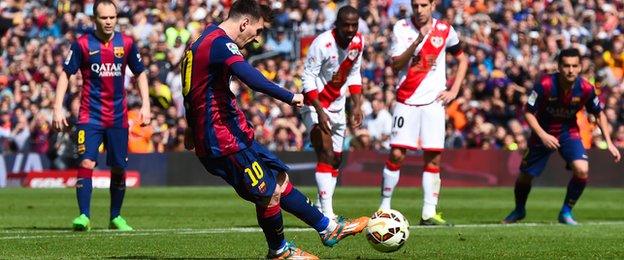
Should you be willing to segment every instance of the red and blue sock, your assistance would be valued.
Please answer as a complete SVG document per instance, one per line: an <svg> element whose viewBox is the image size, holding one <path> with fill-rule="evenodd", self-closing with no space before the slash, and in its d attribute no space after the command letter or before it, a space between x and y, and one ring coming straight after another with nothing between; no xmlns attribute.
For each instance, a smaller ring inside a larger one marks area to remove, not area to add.
<svg viewBox="0 0 624 260"><path fill-rule="evenodd" d="M276 205L271 207L264 207L256 205L257 219L259 224L262 229L264 234L270 251L273 252L277 252L285 246L286 242L284 234L283 220L281 212L280 205Z"/></svg>

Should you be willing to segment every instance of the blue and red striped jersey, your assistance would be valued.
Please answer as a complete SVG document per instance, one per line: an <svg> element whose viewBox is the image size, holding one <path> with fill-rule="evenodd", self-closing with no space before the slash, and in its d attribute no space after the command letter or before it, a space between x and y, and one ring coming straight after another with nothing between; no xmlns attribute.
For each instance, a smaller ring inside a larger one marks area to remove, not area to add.
<svg viewBox="0 0 624 260"><path fill-rule="evenodd" d="M588 113L597 114L602 111L602 106L601 102L595 93L595 87L582 77L578 77L572 86L570 90L567 91L561 88L558 81L559 73L543 75L535 85L528 99L526 107L527 111L533 113L536 117L541 127L548 133L556 137L580 139L579 129L577 122L576 113L585 107ZM540 141L534 135L531 142Z"/></svg>
<svg viewBox="0 0 624 260"><path fill-rule="evenodd" d="M64 63L64 71L69 75L73 75L80 69L83 81L78 123L96 125L104 127L128 127L126 96L124 81L126 66L136 75L140 74L145 68L133 39L119 32L115 32L111 41L103 42L95 36L95 32L90 32L78 38L72 45L69 54Z"/></svg>
<svg viewBox="0 0 624 260"><path fill-rule="evenodd" d="M254 130L237 104L235 95L230 89L230 81L233 74L254 90L263 92L284 102L290 102L293 97L292 93L270 82L248 63L244 59L237 45L226 34L222 29L215 25L208 25L196 41L191 44L185 53L182 65L182 78L187 120L194 134L195 153L199 156L220 157L235 153L251 146L254 138Z"/></svg>

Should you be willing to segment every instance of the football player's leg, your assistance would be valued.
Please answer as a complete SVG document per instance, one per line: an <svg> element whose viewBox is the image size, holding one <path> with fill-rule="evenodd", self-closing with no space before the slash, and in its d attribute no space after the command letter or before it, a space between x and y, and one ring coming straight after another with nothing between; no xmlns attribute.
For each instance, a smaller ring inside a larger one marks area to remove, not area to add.
<svg viewBox="0 0 624 260"><path fill-rule="evenodd" d="M441 154L444 148L445 128L445 109L441 102L434 102L431 104L419 107L422 112L420 120L417 127L420 128L420 137L421 147L424 152L424 166L422 178L423 196L423 203L421 224L430 225L442 225L447 224L436 211L441 185L440 170Z"/></svg>
<svg viewBox="0 0 624 260"><path fill-rule="evenodd" d="M78 147L78 152L80 163L77 176L76 189L76 195L80 212L80 216L74 219L73 224L74 230L81 231L90 230L90 204L92 193L92 179L93 169L95 168L98 154L98 149L103 137L103 133L100 129L86 125L79 125L77 129L78 131L77 137Z"/></svg>
<svg viewBox="0 0 624 260"><path fill-rule="evenodd" d="M441 214L436 214L436 207L438 203L438 198L441 186L440 171L441 152L433 150L425 150L424 155L425 168L424 169L422 178L423 196L423 205L421 217L421 225L444 225L449 224L442 218Z"/></svg>
<svg viewBox="0 0 624 260"><path fill-rule="evenodd" d="M125 195L126 187L126 175L125 170L127 166L128 136L128 128L108 128L106 132L105 140L107 152L107 163L111 168L111 180L109 189L110 197L110 223L109 228L116 229L123 231L129 231L133 230L120 215Z"/></svg>
<svg viewBox="0 0 624 260"><path fill-rule="evenodd" d="M402 163L405 158L406 150L405 148L393 147L391 150L389 157L385 164L382 174L381 201L379 209L391 209L391 199L395 188L398 183L400 175L400 167Z"/></svg>
<svg viewBox="0 0 624 260"><path fill-rule="evenodd" d="M578 140L571 140L562 144L560 152L566 161L571 167L573 172L573 175L568 184L565 198L558 218L559 222L566 224L576 225L577 223L574 219L572 213L572 209L582 194L586 186L588 178L588 171L589 167L586 154L581 142Z"/></svg>
<svg viewBox="0 0 624 260"><path fill-rule="evenodd" d="M333 207L333 195L336 183L336 178L333 177L334 167L333 168L334 156L332 144L332 135L328 133L323 132L318 125L314 125L310 133L311 141L317 157L317 164L315 176L318 189L318 195L320 207L323 213L331 218L334 218Z"/></svg>
<svg viewBox="0 0 624 260"><path fill-rule="evenodd" d="M394 190L399 181L401 165L405 157L406 149L412 149L414 150L418 148L418 142L420 135L420 129L418 125L421 116L421 112L418 108L399 103L397 103L393 114L393 120L392 133L390 141L391 151L382 173L381 201L379 209L391 209L391 199Z"/></svg>
<svg viewBox="0 0 624 260"><path fill-rule="evenodd" d="M317 208L313 206L310 200L290 183L287 173L288 167L274 155L263 147L254 142L254 149L262 160L264 164L269 166L271 172L277 172L276 183L276 188L280 205L283 209L299 218L318 232L324 245L329 246L334 246L345 237L362 232L368 222L368 217L361 217L351 221L342 220L337 222L329 218L320 212ZM274 195L272 199L277 198Z"/></svg>
<svg viewBox="0 0 624 260"><path fill-rule="evenodd" d="M534 177L538 177L542 172L547 162L552 151L542 146L533 146L528 149L524 156L520 169L520 174L516 180L514 188L515 208L502 222L507 224L517 222L523 219L526 215L526 202L532 187L532 181Z"/></svg>

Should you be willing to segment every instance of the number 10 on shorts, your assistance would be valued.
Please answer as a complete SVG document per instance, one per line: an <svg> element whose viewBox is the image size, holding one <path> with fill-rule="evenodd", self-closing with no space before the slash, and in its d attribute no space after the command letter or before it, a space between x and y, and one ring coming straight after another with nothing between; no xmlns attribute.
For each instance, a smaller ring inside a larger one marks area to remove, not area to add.
<svg viewBox="0 0 624 260"><path fill-rule="evenodd" d="M252 187L254 187L258 184L259 180L263 178L264 174L262 169L258 162L254 161L251 166L251 168L245 168L244 170L247 175L248 175L251 182Z"/></svg>

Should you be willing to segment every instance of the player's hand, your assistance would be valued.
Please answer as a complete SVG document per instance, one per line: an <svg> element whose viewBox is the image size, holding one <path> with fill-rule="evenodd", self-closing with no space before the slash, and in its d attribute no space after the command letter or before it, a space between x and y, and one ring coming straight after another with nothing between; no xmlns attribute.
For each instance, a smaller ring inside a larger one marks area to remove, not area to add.
<svg viewBox="0 0 624 260"><path fill-rule="evenodd" d="M144 105L144 106L141 107L140 112L140 117L141 127L144 127L150 124L151 120L151 111L149 106Z"/></svg>
<svg viewBox="0 0 624 260"><path fill-rule="evenodd" d="M545 133L542 137L541 135L540 138L545 146L550 149L555 150L559 148L560 146L559 142L557 138L549 134Z"/></svg>
<svg viewBox="0 0 624 260"><path fill-rule="evenodd" d="M295 93L292 99L290 104L295 107L300 108L303 106L304 102L304 98L303 94L297 93Z"/></svg>
<svg viewBox="0 0 624 260"><path fill-rule="evenodd" d="M65 128L69 126L65 117L65 115L62 109L54 109L53 118L53 125L54 129L60 132L60 131L64 131Z"/></svg>
<svg viewBox="0 0 624 260"><path fill-rule="evenodd" d="M194 139L192 129L189 127L188 126L185 130L184 135L184 143L185 149L189 150L190 151L194 149Z"/></svg>
<svg viewBox="0 0 624 260"><path fill-rule="evenodd" d="M457 92L452 91L448 90L450 91L443 91L438 95L437 100L442 101L442 102L444 105L448 104L456 98L458 94Z"/></svg>
<svg viewBox="0 0 624 260"><path fill-rule="evenodd" d="M618 149L615 145L611 144L608 147L608 149L614 158L614 162L616 163L620 161L621 157L620 153Z"/></svg>
<svg viewBox="0 0 624 260"><path fill-rule="evenodd" d="M415 46L417 46L423 41L426 34L428 34L428 32L424 34L422 33L420 33L417 38L412 44Z"/></svg>
<svg viewBox="0 0 624 260"><path fill-rule="evenodd" d="M318 121L318 127L320 127L321 131L322 131L327 134L331 134L331 130L329 117L327 115L321 108L321 110L317 109Z"/></svg>
<svg viewBox="0 0 624 260"><path fill-rule="evenodd" d="M355 109L351 112L350 121L350 125L355 128L359 128L361 126L363 119L363 113L361 109Z"/></svg>

